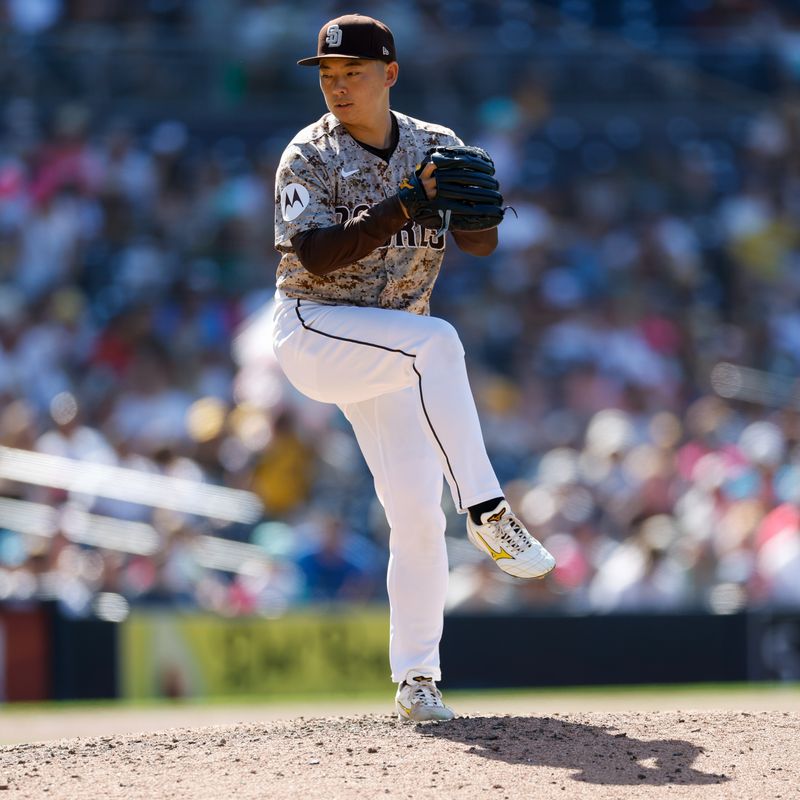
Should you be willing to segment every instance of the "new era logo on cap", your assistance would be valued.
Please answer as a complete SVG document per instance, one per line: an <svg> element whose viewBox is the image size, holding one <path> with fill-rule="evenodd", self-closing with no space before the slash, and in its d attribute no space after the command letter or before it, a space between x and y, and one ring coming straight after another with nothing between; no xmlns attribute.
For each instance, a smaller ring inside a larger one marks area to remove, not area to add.
<svg viewBox="0 0 800 800"><path fill-rule="evenodd" d="M317 56L301 59L297 64L311 66L318 65L321 58L335 57L376 60L391 62L396 60L396 52L392 32L385 24L373 18L358 14L349 14L329 21L321 29L318 36Z"/></svg>

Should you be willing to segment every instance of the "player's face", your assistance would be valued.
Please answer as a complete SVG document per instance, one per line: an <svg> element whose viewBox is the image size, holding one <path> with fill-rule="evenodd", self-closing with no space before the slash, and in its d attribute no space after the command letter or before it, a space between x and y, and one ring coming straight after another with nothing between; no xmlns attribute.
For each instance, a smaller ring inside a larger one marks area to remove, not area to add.
<svg viewBox="0 0 800 800"><path fill-rule="evenodd" d="M339 58L327 58L320 61L320 85L328 108L343 124L360 125L368 125L382 114L388 105L388 91L397 79L397 62L390 64L376 60L362 60Z"/></svg>

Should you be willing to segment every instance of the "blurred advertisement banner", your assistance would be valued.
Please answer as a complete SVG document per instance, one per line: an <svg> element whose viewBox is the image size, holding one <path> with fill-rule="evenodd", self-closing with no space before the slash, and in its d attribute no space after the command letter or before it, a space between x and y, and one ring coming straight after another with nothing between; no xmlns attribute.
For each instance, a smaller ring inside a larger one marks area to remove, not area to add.
<svg viewBox="0 0 800 800"><path fill-rule="evenodd" d="M388 609L348 611L344 609L334 613L299 613L276 619L228 619L204 615L135 612L121 625L120 642L121 695L127 698L235 696L242 695L280 695L341 690L343 680L357 680L360 689L384 689L389 679L388 650Z"/></svg>

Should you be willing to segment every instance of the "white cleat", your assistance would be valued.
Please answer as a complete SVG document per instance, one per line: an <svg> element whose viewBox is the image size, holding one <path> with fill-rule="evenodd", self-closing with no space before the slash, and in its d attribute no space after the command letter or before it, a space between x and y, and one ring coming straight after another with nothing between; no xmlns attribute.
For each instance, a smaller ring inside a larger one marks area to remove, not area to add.
<svg viewBox="0 0 800 800"><path fill-rule="evenodd" d="M441 693L432 678L428 677L418 676L403 682L399 685L395 699L396 710L398 718L414 722L433 721L449 721L455 717L455 712L443 703Z"/></svg>
<svg viewBox="0 0 800 800"><path fill-rule="evenodd" d="M555 568L555 559L538 540L534 538L511 510L507 502L503 500L492 510L481 515L482 525L476 525L467 512L467 528L468 538L478 549L488 553L492 557L499 568L510 575L521 578L542 578Z"/></svg>

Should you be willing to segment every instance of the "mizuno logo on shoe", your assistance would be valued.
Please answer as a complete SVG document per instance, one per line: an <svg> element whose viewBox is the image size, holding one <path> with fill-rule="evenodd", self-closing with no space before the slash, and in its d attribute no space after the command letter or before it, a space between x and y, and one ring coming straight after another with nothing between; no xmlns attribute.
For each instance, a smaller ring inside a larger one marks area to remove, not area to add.
<svg viewBox="0 0 800 800"><path fill-rule="evenodd" d="M397 704L407 716L411 716L411 709L406 707L405 707L398 699Z"/></svg>
<svg viewBox="0 0 800 800"><path fill-rule="evenodd" d="M506 511L501 510L501 511L487 518L487 522L499 522L502 518Z"/></svg>
<svg viewBox="0 0 800 800"><path fill-rule="evenodd" d="M483 537L476 530L474 533L484 545L491 556L496 561L503 559L513 559L512 555L508 554L506 550L502 548L496 550L489 545Z"/></svg>

